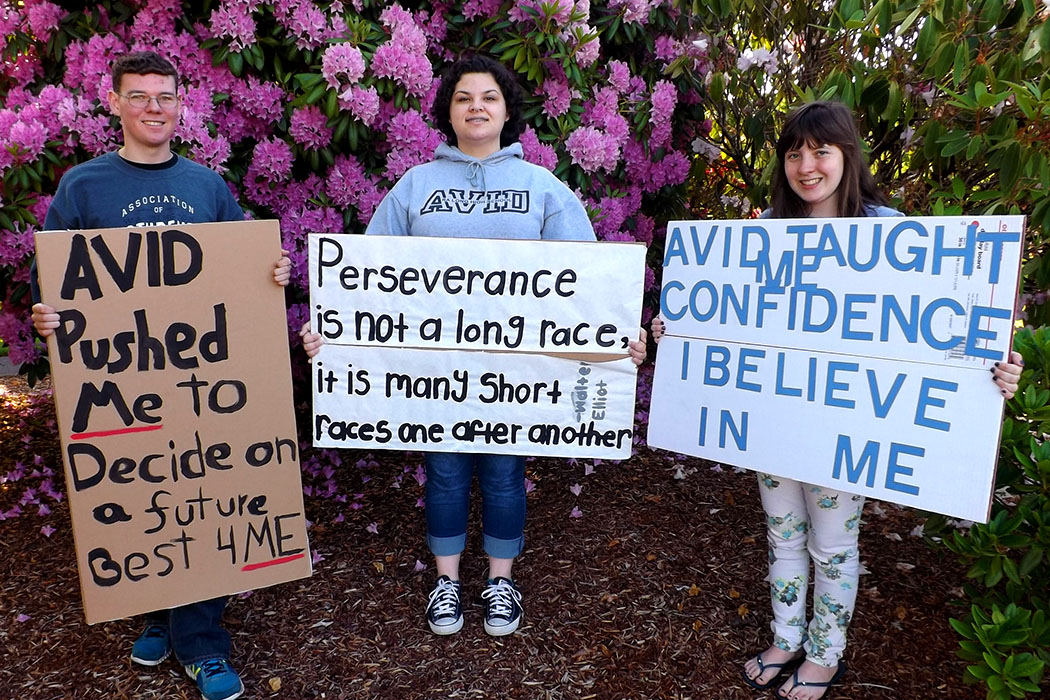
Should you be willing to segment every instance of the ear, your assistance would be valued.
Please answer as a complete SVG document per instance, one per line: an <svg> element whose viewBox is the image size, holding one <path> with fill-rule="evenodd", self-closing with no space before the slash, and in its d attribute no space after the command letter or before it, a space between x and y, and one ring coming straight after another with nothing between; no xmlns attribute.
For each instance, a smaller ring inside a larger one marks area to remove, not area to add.
<svg viewBox="0 0 1050 700"><path fill-rule="evenodd" d="M110 111L114 116L120 117L120 97L114 90L110 89L107 94Z"/></svg>

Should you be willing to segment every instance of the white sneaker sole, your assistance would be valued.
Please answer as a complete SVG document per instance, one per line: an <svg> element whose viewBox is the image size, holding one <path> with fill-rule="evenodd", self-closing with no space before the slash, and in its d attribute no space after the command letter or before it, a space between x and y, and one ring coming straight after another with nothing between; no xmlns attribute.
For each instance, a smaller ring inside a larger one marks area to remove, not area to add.
<svg viewBox="0 0 1050 700"><path fill-rule="evenodd" d="M517 630L524 614L520 614L515 620L507 624L494 626L490 625L486 619L484 625L484 631L491 636L503 636L511 634Z"/></svg>
<svg viewBox="0 0 1050 700"><path fill-rule="evenodd" d="M165 655L158 659L146 659L138 657L132 654L130 658L135 663L142 666L151 667L157 666L164 662L171 654L170 649Z"/></svg>
<svg viewBox="0 0 1050 700"><path fill-rule="evenodd" d="M442 636L454 634L458 632L462 629L465 620L461 614L457 621L448 625L436 625L428 619L427 621L431 631L435 634Z"/></svg>

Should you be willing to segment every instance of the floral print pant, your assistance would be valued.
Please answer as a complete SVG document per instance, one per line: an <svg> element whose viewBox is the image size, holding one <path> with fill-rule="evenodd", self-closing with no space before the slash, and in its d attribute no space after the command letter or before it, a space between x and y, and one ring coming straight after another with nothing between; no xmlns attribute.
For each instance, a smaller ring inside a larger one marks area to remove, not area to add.
<svg viewBox="0 0 1050 700"><path fill-rule="evenodd" d="M773 621L771 625L776 646L787 651L804 649L808 660L826 667L836 666L846 645L846 632L855 608L859 571L858 535L864 497L841 492L788 479L759 474L760 495L766 516ZM806 624L806 605L811 557L814 562L814 599L812 620Z"/></svg>

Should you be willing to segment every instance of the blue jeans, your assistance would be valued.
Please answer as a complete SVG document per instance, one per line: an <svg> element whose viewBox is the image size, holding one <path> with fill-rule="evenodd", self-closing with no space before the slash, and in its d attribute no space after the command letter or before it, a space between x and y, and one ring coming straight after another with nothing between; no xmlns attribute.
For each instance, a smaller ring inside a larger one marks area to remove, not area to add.
<svg viewBox="0 0 1050 700"><path fill-rule="evenodd" d="M524 457L502 455L450 453L426 453L425 460L427 478L425 490L428 546L436 557L460 554L465 549L471 482L476 467L482 496L482 526L484 551L493 558L515 558L523 550L526 497L524 483Z"/></svg>
<svg viewBox="0 0 1050 700"><path fill-rule="evenodd" d="M227 599L226 595L209 600L177 607L172 609L155 611L146 615L148 623L168 626L170 639L175 656L180 664L186 665L212 658L229 659L231 648L230 635L220 625Z"/></svg>

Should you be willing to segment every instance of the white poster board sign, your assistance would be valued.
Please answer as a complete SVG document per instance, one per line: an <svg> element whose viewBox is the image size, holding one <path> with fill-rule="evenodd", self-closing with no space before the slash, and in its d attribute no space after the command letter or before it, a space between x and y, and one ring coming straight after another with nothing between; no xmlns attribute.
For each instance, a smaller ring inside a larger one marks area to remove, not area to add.
<svg viewBox="0 0 1050 700"><path fill-rule="evenodd" d="M627 343L637 337L644 280L644 245L584 242L464 239L311 234L309 256L313 327L325 337L325 345L314 361L314 446L583 457L627 458L632 446L636 370L627 356Z"/></svg>
<svg viewBox="0 0 1050 700"><path fill-rule="evenodd" d="M670 222L660 307L669 335L660 344L650 414L648 444L775 475L978 521L987 519L997 459L1002 400L988 369L1008 356L1024 223L1022 216Z"/></svg>

